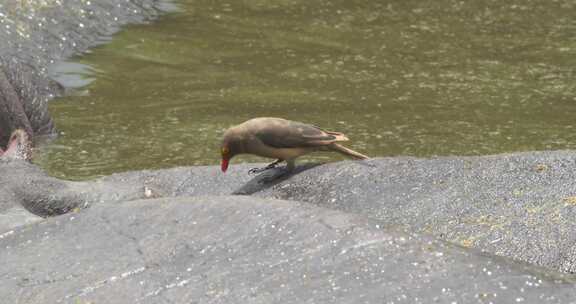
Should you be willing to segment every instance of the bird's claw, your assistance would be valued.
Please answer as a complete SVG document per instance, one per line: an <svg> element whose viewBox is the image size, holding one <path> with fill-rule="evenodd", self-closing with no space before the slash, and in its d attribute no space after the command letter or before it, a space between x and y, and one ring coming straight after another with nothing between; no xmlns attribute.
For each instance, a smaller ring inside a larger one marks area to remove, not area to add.
<svg viewBox="0 0 576 304"><path fill-rule="evenodd" d="M248 171L249 174L257 174L266 171L270 169L272 169L276 167L276 163L273 163L263 168L253 168Z"/></svg>
<svg viewBox="0 0 576 304"><path fill-rule="evenodd" d="M257 174L262 172L266 170L266 168L253 168L248 171L248 174Z"/></svg>

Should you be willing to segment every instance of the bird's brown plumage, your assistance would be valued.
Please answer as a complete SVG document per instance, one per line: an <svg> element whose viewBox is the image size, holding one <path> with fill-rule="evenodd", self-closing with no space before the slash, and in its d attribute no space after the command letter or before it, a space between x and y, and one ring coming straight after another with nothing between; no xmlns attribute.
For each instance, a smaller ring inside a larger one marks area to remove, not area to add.
<svg viewBox="0 0 576 304"><path fill-rule="evenodd" d="M249 120L239 125L232 127L225 132L221 148L222 160L222 171L226 171L230 159L234 156L240 154L251 154L286 161L289 169L293 169L295 159L300 156L315 151L334 151L356 159L367 159L367 156L337 144L337 142L348 141L347 137L342 133L323 130L316 126L280 118L262 117Z"/></svg>

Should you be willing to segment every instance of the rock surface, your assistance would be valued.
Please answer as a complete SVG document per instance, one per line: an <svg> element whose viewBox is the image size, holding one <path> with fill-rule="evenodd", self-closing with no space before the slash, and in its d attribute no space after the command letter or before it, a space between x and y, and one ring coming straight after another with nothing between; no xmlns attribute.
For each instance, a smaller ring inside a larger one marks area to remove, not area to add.
<svg viewBox="0 0 576 304"><path fill-rule="evenodd" d="M56 217L0 235L0 258L3 262L0 278L0 292L7 303L126 303L127 299L132 303L450 303L514 303L568 303L576 298L571 278L526 265L488 256L429 237L382 227L386 222L368 220L364 217L303 203L242 196L221 196L217 197L170 198L99 204L84 212Z"/></svg>

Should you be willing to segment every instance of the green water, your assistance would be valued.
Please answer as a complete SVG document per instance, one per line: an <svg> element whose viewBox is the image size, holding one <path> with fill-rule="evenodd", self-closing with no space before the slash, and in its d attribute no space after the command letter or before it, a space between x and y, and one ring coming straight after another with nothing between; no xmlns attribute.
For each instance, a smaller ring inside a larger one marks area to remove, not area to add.
<svg viewBox="0 0 576 304"><path fill-rule="evenodd" d="M423 1L351 1L267 0L215 1L179 1L181 11L166 16L154 24L130 27L114 37L111 43L94 49L92 53L72 61L89 67L90 71L73 69L64 72L80 79L95 79L90 84L74 89L70 96L52 101L51 111L62 134L56 141L38 151L36 161L54 175L71 179L83 179L122 171L180 166L218 164L218 147L222 133L227 127L256 116L277 116L316 124L327 129L344 132L351 138L350 147L372 156L396 156L473 155L536 150L575 149L576 72L576 3L572 1L531 0L513 1L459 1L445 0ZM326 153L306 158L311 162L342 159ZM260 160L243 157L235 162Z"/></svg>

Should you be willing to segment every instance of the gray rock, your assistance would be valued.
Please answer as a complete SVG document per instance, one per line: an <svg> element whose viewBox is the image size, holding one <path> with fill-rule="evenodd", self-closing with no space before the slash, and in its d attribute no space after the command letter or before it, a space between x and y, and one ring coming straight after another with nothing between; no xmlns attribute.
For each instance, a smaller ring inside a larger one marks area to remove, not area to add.
<svg viewBox="0 0 576 304"><path fill-rule="evenodd" d="M497 258L491 257L426 236L381 228L384 222L369 220L365 217L313 206L305 203L236 196L172 198L99 204L84 212L56 217L0 235L0 258L3 262L0 273L0 293L5 303L318 303L514 303L571 303L576 297L572 277Z"/></svg>

